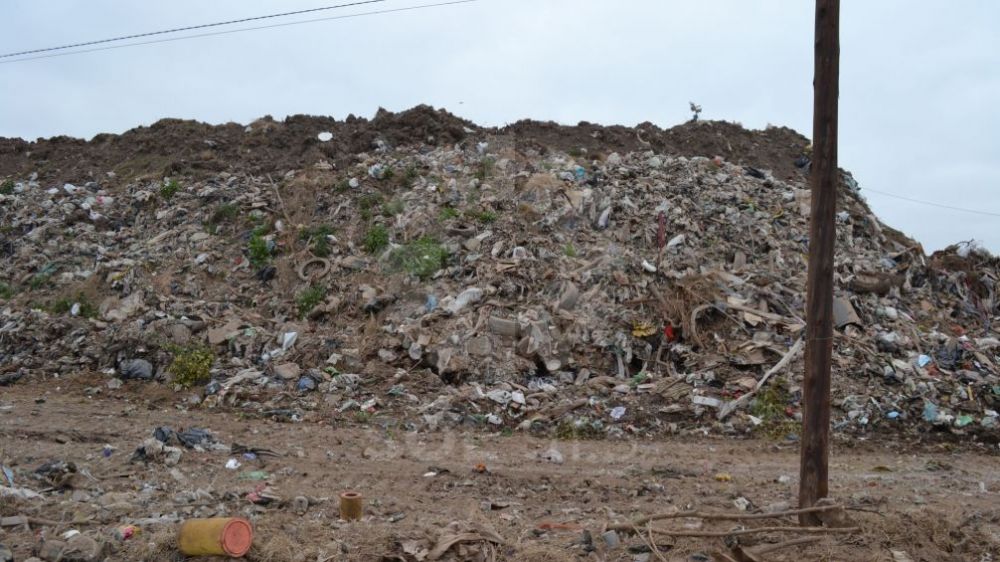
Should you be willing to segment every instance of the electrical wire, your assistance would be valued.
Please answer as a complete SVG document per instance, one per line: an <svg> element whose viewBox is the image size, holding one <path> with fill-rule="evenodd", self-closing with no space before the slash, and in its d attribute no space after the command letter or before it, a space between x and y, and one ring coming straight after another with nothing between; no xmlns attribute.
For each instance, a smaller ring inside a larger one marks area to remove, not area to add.
<svg viewBox="0 0 1000 562"><path fill-rule="evenodd" d="M46 54L9 60L0 60L0 65L41 59L58 57L137 46L178 41L188 39L231 34L248 31L277 28L308 23L337 20L365 16L410 11L421 9L471 3L481 0L453 0L451 1L417 5L398 8L368 11L338 16L334 16L244 28L195 34L154 40L91 48L72 51Z"/></svg>
<svg viewBox="0 0 1000 562"><path fill-rule="evenodd" d="M863 187L862 192L866 191L914 203L935 207L957 211L995 217L1000 217L1000 213L965 208L937 203L903 196L870 188Z"/></svg>
<svg viewBox="0 0 1000 562"><path fill-rule="evenodd" d="M55 51L138 38L220 26L302 14L383 2L387 0L362 0L356 2L274 14L232 20L177 28L151 32L135 34L105 39L91 41L46 48L36 49L4 54L0 54L0 58L7 58L38 53Z"/></svg>

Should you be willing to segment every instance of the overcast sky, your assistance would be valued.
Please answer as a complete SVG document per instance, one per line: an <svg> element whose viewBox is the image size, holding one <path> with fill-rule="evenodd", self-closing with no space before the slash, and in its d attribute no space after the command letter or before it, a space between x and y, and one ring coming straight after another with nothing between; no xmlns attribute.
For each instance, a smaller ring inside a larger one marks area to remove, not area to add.
<svg viewBox="0 0 1000 562"><path fill-rule="evenodd" d="M289 114L372 115L379 106L398 111L424 102L486 125L502 125L522 118L633 125L647 120L666 127L687 120L689 99L704 106L703 118L736 121L752 129L781 124L811 135L813 2L806 0L481 0L475 3L336 20L0 65L0 136L38 137L64 134L88 138L99 132L119 132L166 117L246 123L266 114L281 118ZM882 0L842 2L840 161L867 188L921 200L997 214L988 216L914 203L867 191L868 200L883 221L917 238L929 252L960 240L976 239L1000 253L1000 3L993 0L947 2ZM334 4L338 0L173 0L167 3L114 0L3 0L1 53ZM389 0L384 3L264 22L282 22L429 3L435 0Z"/></svg>

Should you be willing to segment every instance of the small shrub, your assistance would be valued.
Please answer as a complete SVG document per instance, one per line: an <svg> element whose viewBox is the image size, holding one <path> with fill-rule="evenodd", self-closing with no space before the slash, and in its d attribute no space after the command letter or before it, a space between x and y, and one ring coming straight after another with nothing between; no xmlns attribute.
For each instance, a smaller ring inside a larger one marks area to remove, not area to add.
<svg viewBox="0 0 1000 562"><path fill-rule="evenodd" d="M1 183L0 184L0 194L5 195L11 195L14 191L15 183L12 179L8 179Z"/></svg>
<svg viewBox="0 0 1000 562"><path fill-rule="evenodd" d="M207 382L210 378L210 371L215 358L211 350L203 346L194 346L184 348L176 347L171 350L175 356L168 370L174 375L174 382L186 388Z"/></svg>
<svg viewBox="0 0 1000 562"><path fill-rule="evenodd" d="M483 182L492 175L494 168L494 161L490 158L484 158L477 164L473 175L481 182Z"/></svg>
<svg viewBox="0 0 1000 562"><path fill-rule="evenodd" d="M328 225L320 225L314 227L305 229L300 232L299 238L302 240L312 244L311 250L314 255L323 258L330 256L330 249L328 237L334 233L333 227Z"/></svg>
<svg viewBox="0 0 1000 562"><path fill-rule="evenodd" d="M497 221L498 216L495 212L487 210L482 211L469 211L467 214L472 218L484 224L488 224Z"/></svg>
<svg viewBox="0 0 1000 562"><path fill-rule="evenodd" d="M350 184L350 179L343 179L334 186L334 192L339 194L340 193L345 193L351 189Z"/></svg>
<svg viewBox="0 0 1000 562"><path fill-rule="evenodd" d="M370 254L377 254L382 252L389 244L389 234L388 229L383 225L377 224L370 227L365 234L363 241L363 245L366 252Z"/></svg>
<svg viewBox="0 0 1000 562"><path fill-rule="evenodd" d="M458 210L452 207L445 207L441 210L439 219L443 222L457 218L461 215Z"/></svg>
<svg viewBox="0 0 1000 562"><path fill-rule="evenodd" d="M567 243L564 248L564 254L568 257L572 258L577 256L577 251L572 243Z"/></svg>
<svg viewBox="0 0 1000 562"><path fill-rule="evenodd" d="M265 265L270 261L271 253L268 243L265 237L267 231L267 227L257 227L252 233L248 245L248 252L251 263L254 267L260 267Z"/></svg>
<svg viewBox="0 0 1000 562"><path fill-rule="evenodd" d="M44 271L35 274L29 281L29 287L33 290L38 290L51 285L52 273Z"/></svg>
<svg viewBox="0 0 1000 562"><path fill-rule="evenodd" d="M382 205L382 212L384 216L389 217L394 216L403 212L404 208L404 203L400 200L394 199L388 202L387 202Z"/></svg>
<svg viewBox="0 0 1000 562"><path fill-rule="evenodd" d="M230 203L225 203L216 208L205 224L206 229L209 233L216 234L220 224L230 222L238 216L239 208L236 204Z"/></svg>
<svg viewBox="0 0 1000 562"><path fill-rule="evenodd" d="M0 282L0 299L9 300L13 298L16 293L14 287L7 283Z"/></svg>
<svg viewBox="0 0 1000 562"><path fill-rule="evenodd" d="M168 200L170 199L179 191L180 187L179 183L175 180L169 180L160 188L159 193L162 198Z"/></svg>
<svg viewBox="0 0 1000 562"><path fill-rule="evenodd" d="M568 154L570 156L576 158L582 157L584 153L582 149L583 148L575 147L574 147L569 149Z"/></svg>
<svg viewBox="0 0 1000 562"><path fill-rule="evenodd" d="M407 166L404 172L403 177L403 184L408 188L413 186L419 178L419 172L416 166L411 164L412 165Z"/></svg>
<svg viewBox="0 0 1000 562"><path fill-rule="evenodd" d="M71 298L65 297L58 300L50 306L50 310L56 314L66 314L70 313L74 304L79 304L79 316L86 318L95 318L98 314L98 308L82 293L78 293L75 298Z"/></svg>
<svg viewBox="0 0 1000 562"><path fill-rule="evenodd" d="M221 223L230 221L237 217L240 208L234 203L225 203L216 208L210 220L214 223Z"/></svg>
<svg viewBox="0 0 1000 562"><path fill-rule="evenodd" d="M327 290L325 286L316 285L313 285L299 293L296 300L300 317L305 317L318 305L325 299Z"/></svg>
<svg viewBox="0 0 1000 562"><path fill-rule="evenodd" d="M772 439L781 439L790 434L798 434L801 425L788 417L785 410L789 404L790 396L783 381L777 380L764 391L758 394L751 404L750 413L761 419L762 423L755 428L756 432Z"/></svg>
<svg viewBox="0 0 1000 562"><path fill-rule="evenodd" d="M377 194L365 194L358 199L358 203L362 218L367 221L372 219L373 215L373 210L378 207L383 203L383 198Z"/></svg>
<svg viewBox="0 0 1000 562"><path fill-rule="evenodd" d="M603 430L603 425L599 420L575 419L567 419L560 422L555 429L555 438L562 440L571 440L598 439L606 436Z"/></svg>
<svg viewBox="0 0 1000 562"><path fill-rule="evenodd" d="M425 237L409 243L393 251L390 261L393 265L406 271L410 274L425 280L431 277L444 266L449 253L442 245L432 238Z"/></svg>

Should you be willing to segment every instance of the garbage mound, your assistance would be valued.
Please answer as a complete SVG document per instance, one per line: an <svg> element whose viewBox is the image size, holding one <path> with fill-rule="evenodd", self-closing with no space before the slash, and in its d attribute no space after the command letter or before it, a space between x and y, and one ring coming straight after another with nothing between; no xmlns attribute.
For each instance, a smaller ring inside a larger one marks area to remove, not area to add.
<svg viewBox="0 0 1000 562"><path fill-rule="evenodd" d="M763 433L794 440L800 407L809 203L807 139L786 128L749 131L728 122L691 122L665 131L647 123L634 128L525 122L487 129L423 105L398 114L382 110L371 120L299 116L217 126L174 120L86 141L61 137L33 142L0 138L0 254L9 265L0 275L0 385L98 374L107 380L88 392L117 392L123 385L168 384L192 407L227 408L288 421L323 418L346 424L382 419L412 430L457 426L518 429L578 438L671 432ZM942 434L995 444L998 407L997 258L967 242L927 256L920 245L880 222L868 208L852 175L842 171L837 219L833 424L838 433Z"/></svg>

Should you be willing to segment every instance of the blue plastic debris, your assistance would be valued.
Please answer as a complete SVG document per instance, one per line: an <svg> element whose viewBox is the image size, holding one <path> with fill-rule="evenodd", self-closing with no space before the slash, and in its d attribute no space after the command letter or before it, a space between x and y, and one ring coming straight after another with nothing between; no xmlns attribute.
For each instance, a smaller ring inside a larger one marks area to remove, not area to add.
<svg viewBox="0 0 1000 562"><path fill-rule="evenodd" d="M933 403L928 401L925 404L923 411L923 418L925 421L933 423L938 419L939 413L937 406Z"/></svg>
<svg viewBox="0 0 1000 562"><path fill-rule="evenodd" d="M920 354L917 359L917 366L922 367L920 368L927 366L933 359L929 356L924 354Z"/></svg>
<svg viewBox="0 0 1000 562"><path fill-rule="evenodd" d="M312 377L308 376L302 376L297 383L297 391L303 392L312 391L316 389L316 381Z"/></svg>

